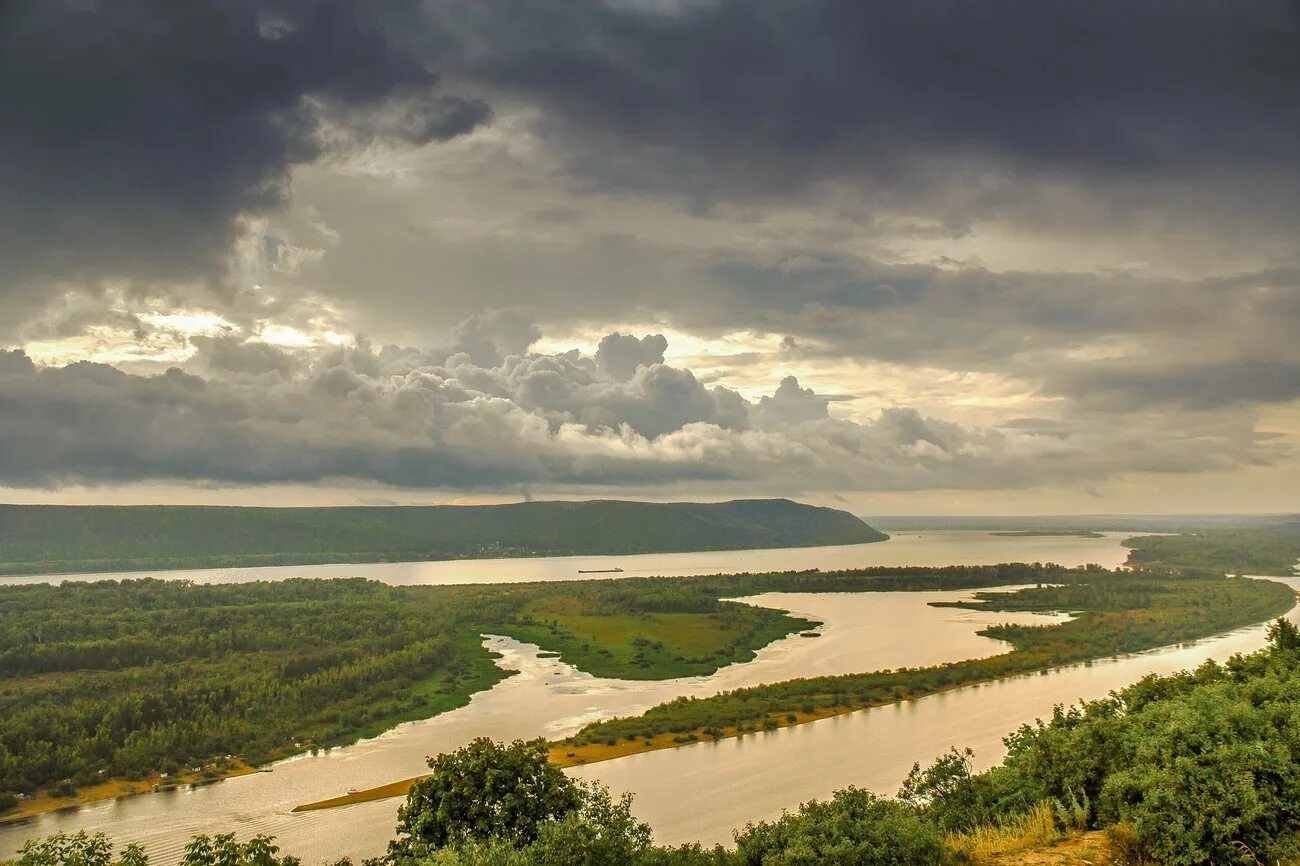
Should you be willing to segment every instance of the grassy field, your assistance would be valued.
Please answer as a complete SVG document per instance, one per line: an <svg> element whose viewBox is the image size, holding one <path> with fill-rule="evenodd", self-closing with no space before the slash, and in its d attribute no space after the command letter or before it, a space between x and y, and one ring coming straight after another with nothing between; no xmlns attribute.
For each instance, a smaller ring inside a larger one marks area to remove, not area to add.
<svg viewBox="0 0 1300 866"><path fill-rule="evenodd" d="M796 631L807 629L817 624L779 611L726 602L715 612L647 612L623 614L584 613L584 599L573 596L548 597L528 609L525 621L509 625L510 636L544 647L575 667L597 676L653 680L689 676L706 675L725 665L752 659L754 650Z"/></svg>

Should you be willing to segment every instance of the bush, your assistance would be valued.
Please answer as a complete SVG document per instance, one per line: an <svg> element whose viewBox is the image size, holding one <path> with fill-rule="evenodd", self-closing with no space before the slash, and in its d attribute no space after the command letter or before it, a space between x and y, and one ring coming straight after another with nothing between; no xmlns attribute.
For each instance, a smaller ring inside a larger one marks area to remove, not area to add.
<svg viewBox="0 0 1300 866"><path fill-rule="evenodd" d="M944 862L945 847L937 829L922 821L919 810L907 804L879 797L867 791L850 788L839 792L828 802L810 802L801 806L798 812L771 823L750 824L736 837L738 861L747 866L926 866Z"/></svg>
<svg viewBox="0 0 1300 866"><path fill-rule="evenodd" d="M431 775L415 784L399 811L398 838L389 844L393 859L418 857L445 846L475 841L499 840L518 848L535 840L542 823L560 819L578 807L582 800L580 787L548 760L548 747L544 740L518 741L506 746L481 737L455 752L430 758Z"/></svg>
<svg viewBox="0 0 1300 866"><path fill-rule="evenodd" d="M147 866L148 862L141 848L135 845L127 845L119 859L113 859L113 848L105 834L99 833L92 836L82 831L75 834L56 834L41 840L30 840L22 846L15 866ZM230 866L244 866L232 860Z"/></svg>

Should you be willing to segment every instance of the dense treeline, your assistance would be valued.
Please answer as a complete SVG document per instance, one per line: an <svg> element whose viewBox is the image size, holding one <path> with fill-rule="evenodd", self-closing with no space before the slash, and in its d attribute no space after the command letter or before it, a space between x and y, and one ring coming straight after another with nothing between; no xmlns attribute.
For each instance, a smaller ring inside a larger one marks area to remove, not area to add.
<svg viewBox="0 0 1300 866"><path fill-rule="evenodd" d="M810 623L768 610L718 600L763 590L888 589L1004 584L1058 576L1060 570L1009 564L995 567L663 578L452 587L393 587L360 579L211 585L149 579L0 587L0 786L0 793L27 793L56 786L81 786L110 777L133 778L211 764L233 754L255 764L310 747L343 743L458 706L503 675L481 645L481 633L512 634L563 654L566 660L600 675L649 678L708 673Z"/></svg>
<svg viewBox="0 0 1300 866"><path fill-rule="evenodd" d="M159 569L579 554L612 554L846 544L879 541L887 538L847 512L782 500L744 500L720 503L650 503L621 501L535 502L486 506L414 506L310 508L255 508L180 506L0 506L0 574Z"/></svg>
<svg viewBox="0 0 1300 866"><path fill-rule="evenodd" d="M430 760L431 774L409 792L387 853L362 866L904 866L1025 862L1036 846L1067 840L1092 827L1107 830L1101 861L1124 866L1294 865L1300 862L1300 630L1281 619L1271 627L1268 649L1167 677L1150 676L1108 698L1055 710L1051 718L1023 726L1006 739L1008 754L1002 764L982 774L972 773L969 753L954 749L928 767L915 766L895 799L850 787L824 802L810 802L777 820L753 823L736 833L733 847L655 846L650 828L633 817L629 795L615 801L604 789L579 784L548 764L544 742L501 745L484 740ZM27 845L18 866L146 866L145 853L132 845L115 861L103 837L56 837ZM244 843L220 836L195 838L181 866L300 866L261 836Z"/></svg>
<svg viewBox="0 0 1300 866"><path fill-rule="evenodd" d="M1189 567L1213 568L1225 573L1287 576L1294 575L1300 562L1300 520L1291 519L1273 525L1224 529L1209 528L1175 535L1143 536L1127 539L1124 544L1131 548L1129 563L1136 566Z"/></svg>
<svg viewBox="0 0 1300 866"><path fill-rule="evenodd" d="M1111 573L1101 569L1015 564L998 566L784 573L498 585L394 587L360 579L212 585L150 579L0 587L0 794L82 785L112 777L136 778L219 763L232 754L254 764L317 746L339 744L460 705L504 675L481 644L483 633L514 635L561 653L566 661L604 676L655 678L710 672L810 623L773 611L720 600L765 591L864 591L1044 584L996 604L1089 610L1088 614L1062 628L990 630L1018 648L996 659L911 671L798 681L660 708L641 720L620 720L582 734L594 740L736 724L753 728L790 713L834 704L877 703L965 682L1204 635L1275 615L1290 604L1290 592L1272 583Z"/></svg>
<svg viewBox="0 0 1300 866"><path fill-rule="evenodd" d="M1204 636L1278 616L1293 607L1296 598L1289 588L1273 582L1200 575L1144 572L1130 573L1090 569L1058 572L1050 579L1060 585L1023 589L1013 593L983 592L975 606L996 610L1064 610L1078 613L1072 621L1054 626L996 625L979 633L1011 643L1013 651L1002 655L929 667L799 679L741 689L705 698L679 698L658 706L640 716L593 722L567 741L574 746L674 735L679 742L738 734L775 727L816 714L873 706L966 684L1127 652L1132 652Z"/></svg>
<svg viewBox="0 0 1300 866"><path fill-rule="evenodd" d="M296 580L273 584L195 586L177 582L145 580L5 588L0 600L0 791L28 792L67 780L76 786L115 776L138 777L158 771L168 773L235 754L256 763L293 750L295 743L331 744L382 730L402 719L431 715L462 703L468 694L504 676L482 649L476 632L464 622L453 594L416 593L361 580L319 581Z"/></svg>
<svg viewBox="0 0 1300 866"><path fill-rule="evenodd" d="M0 587L0 776L0 794L91 784L109 777L136 778L224 761L230 754L255 764L307 748L353 741L409 719L425 718L457 706L504 675L481 644L482 633L516 634L608 675L641 678L711 672L808 623L776 611L724 603L686 578L636 581L631 595L614 581L451 587L393 587L360 579L212 585L150 579ZM560 602L569 626L552 633L541 617ZM610 635L603 625L620 619L624 634Z"/></svg>

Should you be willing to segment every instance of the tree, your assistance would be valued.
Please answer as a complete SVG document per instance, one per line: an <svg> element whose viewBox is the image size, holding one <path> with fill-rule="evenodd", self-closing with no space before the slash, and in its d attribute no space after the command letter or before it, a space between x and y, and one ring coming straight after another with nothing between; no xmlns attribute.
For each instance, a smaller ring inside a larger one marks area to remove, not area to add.
<svg viewBox="0 0 1300 866"><path fill-rule="evenodd" d="M532 866L628 866L637 862L652 847L651 827L636 820L631 811L632 797L626 793L616 802L602 785L584 788L581 805L559 820L545 824L540 828L537 840L526 849Z"/></svg>
<svg viewBox="0 0 1300 866"><path fill-rule="evenodd" d="M486 738L478 738L458 751L429 759L431 774L414 785L399 812L397 839L390 843L390 855L396 860L418 857L451 844L497 839L517 848L535 841L542 824L558 820L576 809L583 802L581 789L548 760L548 746L544 740L515 741L507 747Z"/></svg>
<svg viewBox="0 0 1300 866"><path fill-rule="evenodd" d="M243 843L236 841L234 834L220 834L210 837L206 835L195 836L187 846L179 866L302 866L298 858L286 855L280 858L275 857L279 850L270 837L258 835Z"/></svg>
<svg viewBox="0 0 1300 866"><path fill-rule="evenodd" d="M16 866L147 866L148 861L142 849L136 845L128 845L119 859L113 860L113 849L105 834L88 835L84 830L74 834L56 834L41 840L29 840L21 847Z"/></svg>
<svg viewBox="0 0 1300 866"><path fill-rule="evenodd" d="M881 798L867 791L849 788L839 792L828 802L810 802L803 805L796 814L783 816L779 821L748 825L736 838L738 861L745 866L926 866L943 863L945 847L937 829L922 820L917 808L897 801Z"/></svg>
<svg viewBox="0 0 1300 866"><path fill-rule="evenodd" d="M631 794L614 801L603 786L582 788L582 804L558 820L546 822L540 826L537 839L526 846L518 847L500 839L452 844L433 853L421 866L648 866L666 861L650 859L661 852L653 850L650 828L634 818L631 812ZM689 860L678 858L682 865L706 862L702 857Z"/></svg>
<svg viewBox="0 0 1300 866"><path fill-rule="evenodd" d="M1279 617L1276 621L1269 625L1267 632L1268 639L1274 648L1288 651L1300 648L1300 631L1295 624L1285 618Z"/></svg>

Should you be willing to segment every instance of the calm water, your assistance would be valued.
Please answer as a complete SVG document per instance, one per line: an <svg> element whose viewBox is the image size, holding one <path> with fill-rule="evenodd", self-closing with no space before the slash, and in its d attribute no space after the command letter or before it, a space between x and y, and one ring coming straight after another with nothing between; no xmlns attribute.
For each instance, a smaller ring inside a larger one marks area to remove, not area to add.
<svg viewBox="0 0 1300 866"><path fill-rule="evenodd" d="M878 594L767 594L747 601L791 610L825 622L820 639L789 637L762 650L753 662L729 667L712 676L651 683L596 679L553 659L537 658L537 647L505 638L489 638L486 644L503 652L502 666L521 671L452 713L397 728L378 738L316 756L305 756L276 764L272 773L229 780L203 788L139 797L48 816L0 831L0 855L9 853L25 838L61 831L102 830L119 839L143 841L158 864L174 862L184 841L194 833L233 830L243 836L261 832L277 836L284 848L314 863L346 854L356 858L380 852L391 833L399 800L391 800L316 813L290 814L295 805L418 774L426 754L455 747L480 734L501 738L566 735L591 719L639 711L677 693L697 695L804 674L839 673L974 657L999 652L1000 644L973 634L984 623L1013 619L1007 615L928 607L927 601L960 597L963 593L882 593ZM727 841L733 828L853 784L892 794L914 761L929 761L952 745L972 745L982 767L1001 759L1001 737L1020 724L1050 712L1053 704L1101 696L1150 672L1169 672L1263 645L1262 625L1193 644L959 690L893 706L739 739L650 753L573 771L635 794L637 814L651 823L661 841ZM1015 621L1043 621L1017 614Z"/></svg>
<svg viewBox="0 0 1300 866"><path fill-rule="evenodd" d="M397 585L526 582L646 575L685 575L813 569L829 570L870 566L935 566L955 564L980 565L1016 561L1054 562L1068 566L1096 563L1111 568L1124 563L1128 551L1119 543L1133 533L1107 533L1101 538L1057 537L999 537L983 531L938 530L893 534L888 541L870 544L801 548L635 555L523 558L396 563L283 566L236 569L202 569L143 572L0 577L0 584L60 582L64 580L126 579L148 576L208 583L228 583L301 577L324 578L361 576ZM578 574L579 570L616 568L623 568L623 574Z"/></svg>
<svg viewBox="0 0 1300 866"><path fill-rule="evenodd" d="M397 800L326 812L289 814L294 806L416 775L425 770L425 756L455 748L482 734L498 738L566 736L593 719L637 713L678 695L706 695L741 686L780 681L801 675L836 674L987 656L1004 651L1005 644L974 634L985 625L997 622L1045 623L1062 618L1028 614L998 614L929 606L928 602L969 597L969 592L765 594L745 601L791 611L822 622L822 638L787 637L763 648L752 662L729 666L711 676L652 682L600 679L554 659L538 658L538 647L501 636L487 638L486 645L504 654L499 664L520 673L475 696L466 707L423 722L403 725L377 738L316 756L305 756L278 763L271 773L233 779L202 788L137 797L49 816L0 830L0 857L29 837L82 829L145 843L156 863L174 862L184 842L195 833L235 829L242 834L261 832L276 835L287 850L316 861L343 854L368 855L381 851L394 825Z"/></svg>
<svg viewBox="0 0 1300 866"><path fill-rule="evenodd" d="M852 784L888 795L895 794L914 761L928 763L954 746L974 748L978 770L997 764L1005 754L1002 738L1023 723L1049 715L1054 705L1102 697L1151 673L1171 673L1196 666L1207 659L1223 660L1235 653L1253 651L1266 643L1263 624L1191 644L950 691L921 699L745 737L644 754L579 769L574 774L604 782L615 792L632 791L636 796L636 813L655 828L658 841L672 843L691 841L730 843L732 832L750 821L774 818L803 801L824 797ZM1288 618L1300 624L1300 609L1293 609ZM1300 589L1300 580L1288 581Z"/></svg>

